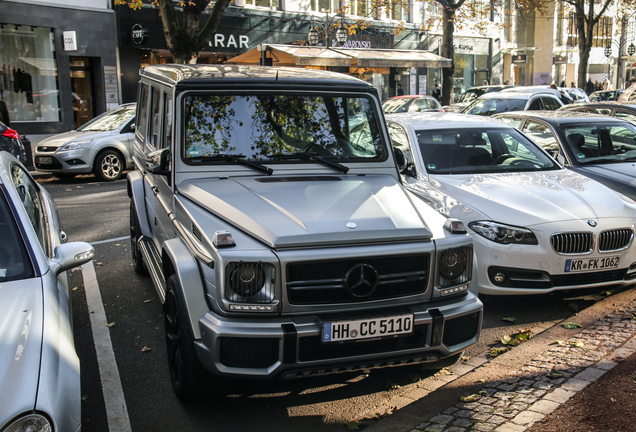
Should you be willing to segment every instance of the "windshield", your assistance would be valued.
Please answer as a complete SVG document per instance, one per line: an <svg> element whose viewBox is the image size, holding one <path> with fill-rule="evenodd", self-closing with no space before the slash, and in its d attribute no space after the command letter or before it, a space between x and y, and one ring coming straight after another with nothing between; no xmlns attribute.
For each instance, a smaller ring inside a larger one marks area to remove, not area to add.
<svg viewBox="0 0 636 432"><path fill-rule="evenodd" d="M384 102L382 106L384 113L397 113L406 112L409 106L413 99L407 99L401 98L403 99L389 99Z"/></svg>
<svg viewBox="0 0 636 432"><path fill-rule="evenodd" d="M477 100L470 105L462 112L468 114L488 116L498 113L513 111L521 111L525 108L526 100L524 99L496 99L487 99Z"/></svg>
<svg viewBox="0 0 636 432"><path fill-rule="evenodd" d="M287 163L294 160L282 156L306 152L328 159L349 161L386 158L386 148L381 137L379 119L371 99L364 97L349 97L290 94L226 95L206 95L189 95L184 98L185 124L185 145L181 156L190 164L209 163L228 163L228 158L219 158L218 155L230 155L243 157L247 160L272 163Z"/></svg>
<svg viewBox="0 0 636 432"><path fill-rule="evenodd" d="M112 131L117 129L124 125L128 121L135 116L136 108L133 104L132 106L114 110L105 113L88 122L77 129L79 131L93 131L97 132L106 131Z"/></svg>
<svg viewBox="0 0 636 432"><path fill-rule="evenodd" d="M491 173L552 170L561 168L551 158L514 128L474 128L468 129L451 130L445 129L416 131L420 150L423 157L425 166L429 174L456 174Z"/></svg>
<svg viewBox="0 0 636 432"><path fill-rule="evenodd" d="M589 163L593 164L627 162L636 161L636 126L627 123L618 125L614 124L588 123L579 125L562 125L561 129L566 138L567 144L579 163Z"/></svg>
<svg viewBox="0 0 636 432"><path fill-rule="evenodd" d="M469 89L463 94L461 96L458 102L471 102L475 100L485 93L486 93L486 89Z"/></svg>
<svg viewBox="0 0 636 432"><path fill-rule="evenodd" d="M0 282L24 279L34 276L33 274L27 252L21 236L3 193L0 189L0 230L3 234L3 240L0 244Z"/></svg>

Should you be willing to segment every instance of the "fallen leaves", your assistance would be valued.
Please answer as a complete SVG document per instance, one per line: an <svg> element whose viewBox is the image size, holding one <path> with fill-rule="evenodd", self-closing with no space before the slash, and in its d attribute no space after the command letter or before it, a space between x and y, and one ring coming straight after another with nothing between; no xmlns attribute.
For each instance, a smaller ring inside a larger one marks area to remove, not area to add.
<svg viewBox="0 0 636 432"><path fill-rule="evenodd" d="M563 323L563 328L568 329L575 329L582 328L582 325L577 323L569 322L564 324Z"/></svg>
<svg viewBox="0 0 636 432"><path fill-rule="evenodd" d="M359 424L358 422L354 420L355 421L351 421L345 424L348 429L351 430L360 430L358 424Z"/></svg>
<svg viewBox="0 0 636 432"><path fill-rule="evenodd" d="M114 322L110 322L112 323L108 323L107 326L107 327L111 328L115 326L117 324Z"/></svg>
<svg viewBox="0 0 636 432"><path fill-rule="evenodd" d="M144 346L141 350L141 352L150 352L151 350L152 349L147 346Z"/></svg>
<svg viewBox="0 0 636 432"><path fill-rule="evenodd" d="M553 368L550 373L549 375L551 379L556 379L564 377L564 374L561 372Z"/></svg>
<svg viewBox="0 0 636 432"><path fill-rule="evenodd" d="M494 358L504 353L523 342L535 336L530 329L526 329L509 335L506 335L500 339L500 342L503 347L495 348L490 352L490 356Z"/></svg>
<svg viewBox="0 0 636 432"><path fill-rule="evenodd" d="M460 401L463 402L473 402L479 399L481 397L477 394L472 394L472 395L460 397Z"/></svg>
<svg viewBox="0 0 636 432"><path fill-rule="evenodd" d="M513 323L516 322L516 318L514 317L506 317L502 318L502 321L505 321Z"/></svg>

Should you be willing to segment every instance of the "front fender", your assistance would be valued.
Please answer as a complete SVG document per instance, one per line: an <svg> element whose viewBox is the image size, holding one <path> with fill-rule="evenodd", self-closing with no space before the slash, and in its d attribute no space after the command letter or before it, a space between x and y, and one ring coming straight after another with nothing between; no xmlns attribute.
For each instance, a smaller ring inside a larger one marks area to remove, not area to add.
<svg viewBox="0 0 636 432"><path fill-rule="evenodd" d="M143 178L140 173L136 171L132 171L127 174L127 181L128 185L127 187L128 195L131 199L136 210L142 235L148 238L151 238L152 234L145 207L144 191Z"/></svg>
<svg viewBox="0 0 636 432"><path fill-rule="evenodd" d="M132 159L129 148L121 142L115 139L108 139L106 140L101 140L98 145L93 148L94 151L92 155L93 159L90 164L94 167L95 159L101 151L106 150L112 149L117 151L122 154L124 158L124 163L127 170L133 167Z"/></svg>
<svg viewBox="0 0 636 432"><path fill-rule="evenodd" d="M179 280L185 301L189 319L195 340L201 340L201 334L198 322L209 310L205 297L205 292L203 283L197 260L192 255L184 243L178 237L165 242L163 246L164 274L166 281L170 276L166 260L170 261Z"/></svg>

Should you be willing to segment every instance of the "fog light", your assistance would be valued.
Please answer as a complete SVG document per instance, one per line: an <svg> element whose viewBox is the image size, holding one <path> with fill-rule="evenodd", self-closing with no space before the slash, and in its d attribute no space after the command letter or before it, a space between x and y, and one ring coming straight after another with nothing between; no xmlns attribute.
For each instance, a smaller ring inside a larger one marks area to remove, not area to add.
<svg viewBox="0 0 636 432"><path fill-rule="evenodd" d="M503 273L499 272L495 274L493 279L494 279L495 282L500 284L504 282L506 279L506 275Z"/></svg>

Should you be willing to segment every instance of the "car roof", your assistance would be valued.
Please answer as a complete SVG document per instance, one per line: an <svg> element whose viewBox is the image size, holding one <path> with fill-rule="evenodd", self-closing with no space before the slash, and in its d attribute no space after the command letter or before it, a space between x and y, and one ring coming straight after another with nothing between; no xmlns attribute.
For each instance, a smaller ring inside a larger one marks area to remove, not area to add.
<svg viewBox="0 0 636 432"><path fill-rule="evenodd" d="M590 119L600 119L609 123L629 123L627 121L599 114L581 112L565 110L560 110L556 111L519 111L495 114L493 117L498 118L522 117L527 118L539 118L556 124L579 123L582 121L590 121Z"/></svg>
<svg viewBox="0 0 636 432"><path fill-rule="evenodd" d="M501 128L511 128L513 127L501 121L488 117L470 115L458 113L444 112L440 113L436 112L423 112L418 113L385 114L386 120L395 121L407 125L409 125L415 129L431 129L450 128L455 129L478 128L488 127Z"/></svg>
<svg viewBox="0 0 636 432"><path fill-rule="evenodd" d="M356 87L367 90L373 86L365 81L337 72L288 67L249 66L240 65L170 64L145 66L140 72L141 77L149 77L170 85L180 84L184 86L202 88L201 86L212 85L229 86L233 84L246 85L252 84L259 85L276 85L276 89L284 85L309 86L318 84L336 86Z"/></svg>
<svg viewBox="0 0 636 432"><path fill-rule="evenodd" d="M427 95L402 95L398 96L394 96L387 99L387 100L402 99L421 98L426 98L435 99L431 96Z"/></svg>
<svg viewBox="0 0 636 432"><path fill-rule="evenodd" d="M479 97L479 99L519 99L524 100L528 99L532 96L539 94L540 95L555 96L553 97L558 98L555 94L548 92L508 92L505 90L498 92L494 92L486 93Z"/></svg>
<svg viewBox="0 0 636 432"><path fill-rule="evenodd" d="M632 102L628 102L622 101L624 102L614 101L596 101L598 102L580 103L573 105L567 105L560 109L566 110L570 109L574 109L578 107L587 107L596 108L594 107L603 108L623 107L630 108L636 110L636 103ZM570 108L564 108L566 107L572 107Z"/></svg>

